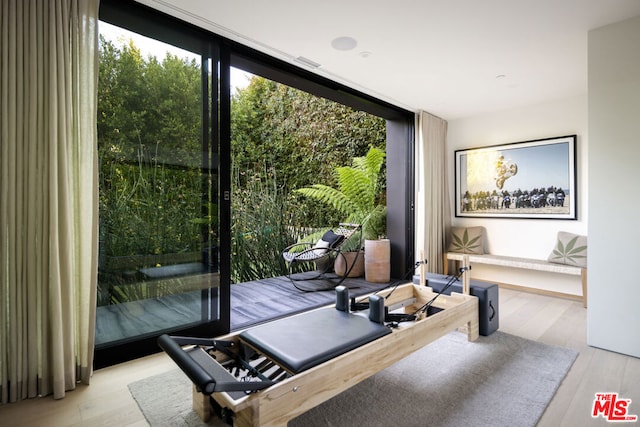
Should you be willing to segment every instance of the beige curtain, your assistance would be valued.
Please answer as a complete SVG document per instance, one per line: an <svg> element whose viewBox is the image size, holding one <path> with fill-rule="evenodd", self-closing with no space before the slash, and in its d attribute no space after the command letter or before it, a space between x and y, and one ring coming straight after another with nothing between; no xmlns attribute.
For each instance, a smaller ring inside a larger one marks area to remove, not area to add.
<svg viewBox="0 0 640 427"><path fill-rule="evenodd" d="M97 279L97 146L96 123L97 99L97 34L98 0L1 0L0 19L0 116L0 395L2 404L49 393L60 399L80 381L88 384L92 371L95 317L95 287Z"/></svg>
<svg viewBox="0 0 640 427"><path fill-rule="evenodd" d="M427 272L442 273L443 267L443 254L446 242L446 230L450 228L451 218L451 210L449 200L447 161L448 152L446 148L447 122L425 112L420 112L417 116L417 172L416 185L417 193L416 228L417 232L416 245L416 255L419 260L422 252L428 261Z"/></svg>

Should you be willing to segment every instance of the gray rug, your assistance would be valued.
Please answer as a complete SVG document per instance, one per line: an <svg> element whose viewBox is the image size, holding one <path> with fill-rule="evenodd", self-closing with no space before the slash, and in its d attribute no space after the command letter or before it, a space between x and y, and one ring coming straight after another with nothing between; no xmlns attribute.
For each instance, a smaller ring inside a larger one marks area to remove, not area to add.
<svg viewBox="0 0 640 427"><path fill-rule="evenodd" d="M291 421L289 426L382 426L399 425L407 427L440 426L535 426L577 356L577 352L564 348L542 344L497 331L488 337L481 336L476 342L468 343L464 334L453 332L330 400ZM191 382L179 369L131 383L129 389L151 426L205 426L191 409ZM221 425L217 419L208 425Z"/></svg>

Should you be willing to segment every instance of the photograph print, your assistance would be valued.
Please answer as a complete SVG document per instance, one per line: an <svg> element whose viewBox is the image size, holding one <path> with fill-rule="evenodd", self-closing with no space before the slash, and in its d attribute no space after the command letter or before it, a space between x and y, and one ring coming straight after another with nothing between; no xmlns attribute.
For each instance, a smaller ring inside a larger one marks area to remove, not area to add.
<svg viewBox="0 0 640 427"><path fill-rule="evenodd" d="M455 151L456 204L456 217L532 218L549 219L576 219L576 135L560 137Z"/></svg>

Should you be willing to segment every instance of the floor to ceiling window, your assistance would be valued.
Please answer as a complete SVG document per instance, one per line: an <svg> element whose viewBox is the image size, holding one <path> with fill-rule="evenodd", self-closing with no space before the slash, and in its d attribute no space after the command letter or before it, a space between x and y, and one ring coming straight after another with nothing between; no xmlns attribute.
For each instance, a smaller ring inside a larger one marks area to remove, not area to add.
<svg viewBox="0 0 640 427"><path fill-rule="evenodd" d="M154 340L159 334L195 331L211 334L228 331L228 323L222 318L221 301L219 188L218 77L219 62L213 44L168 36L159 41L153 26L141 22L127 29L127 19L120 26L117 17L112 24L103 19L99 24L100 39L98 117L100 245L99 252L96 335L96 367L108 364L155 349ZM108 8L104 15L107 20L111 17Z"/></svg>
<svg viewBox="0 0 640 427"><path fill-rule="evenodd" d="M275 226L291 231L293 225L331 225L340 218L319 215L327 224L310 223L287 217L287 213L304 214L291 199L291 189L324 181L334 165L347 165L371 146L387 148L386 176L388 213L387 235L392 241L392 274L399 276L412 261L413 114L344 87L132 1L101 0L101 23L98 132L100 161L100 235L96 367L104 366L157 351L156 337L165 332L184 335L215 336L229 331L231 283L277 275L281 242L275 241ZM238 242L253 242L257 232L265 235L273 253L257 250L264 258L251 259L251 248L238 246ZM246 188L261 199L242 200ZM251 102L270 103L265 109L251 108ZM286 150L282 148L294 138L297 142ZM265 110L272 114L269 121L263 121ZM248 276L239 272L258 267Z"/></svg>

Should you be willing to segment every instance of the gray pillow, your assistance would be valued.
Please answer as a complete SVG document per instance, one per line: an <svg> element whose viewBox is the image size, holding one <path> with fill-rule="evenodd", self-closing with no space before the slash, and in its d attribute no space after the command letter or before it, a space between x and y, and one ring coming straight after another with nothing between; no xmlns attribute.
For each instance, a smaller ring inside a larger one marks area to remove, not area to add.
<svg viewBox="0 0 640 427"><path fill-rule="evenodd" d="M557 241L553 250L547 259L550 262L587 268L587 236L583 236L567 232L559 231L557 237Z"/></svg>
<svg viewBox="0 0 640 427"><path fill-rule="evenodd" d="M483 227L477 226L479 227L452 227L449 247L447 251L469 254L484 254L484 250Z"/></svg>

